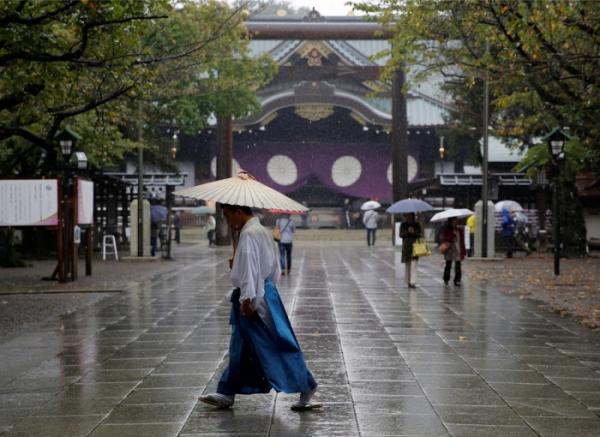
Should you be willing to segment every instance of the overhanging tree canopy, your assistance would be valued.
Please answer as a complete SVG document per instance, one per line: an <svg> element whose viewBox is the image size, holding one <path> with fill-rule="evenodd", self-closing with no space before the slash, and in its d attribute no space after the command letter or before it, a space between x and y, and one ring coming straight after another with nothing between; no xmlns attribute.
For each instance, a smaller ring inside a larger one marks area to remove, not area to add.
<svg viewBox="0 0 600 437"><path fill-rule="evenodd" d="M355 6L386 22L394 23L395 29L390 70L401 65L418 70L421 76L439 70L447 76L464 81L466 86L470 86L487 71L490 77L497 135L529 141L557 126L568 126L588 149L588 159L595 162L600 161L600 128L596 120L600 104L600 79L597 74L600 68L600 10L596 2L565 0L506 0L501 2L494 0L473 0L465 1L443 0L430 1L412 0L384 0L367 2L355 2Z"/></svg>
<svg viewBox="0 0 600 437"><path fill-rule="evenodd" d="M53 164L57 150L53 137L67 123L82 134L84 146L93 163L107 163L135 145L134 129L143 118L143 127L149 131L148 140L158 143L158 124L172 123L189 132L201 128L210 112L222 110L245 115L257 107L254 90L273 73L274 67L267 59L251 60L246 53L246 42L241 24L245 16L242 8L233 9L219 1L192 2L178 1L176 9L169 0L67 0L60 2L42 2L31 0L9 0L0 4L0 156L1 174L31 174Z"/></svg>

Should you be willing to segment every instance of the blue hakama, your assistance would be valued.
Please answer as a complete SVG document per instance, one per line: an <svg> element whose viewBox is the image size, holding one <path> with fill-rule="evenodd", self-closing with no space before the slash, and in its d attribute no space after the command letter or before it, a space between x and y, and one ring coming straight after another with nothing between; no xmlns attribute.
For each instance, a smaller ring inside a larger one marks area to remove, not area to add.
<svg viewBox="0 0 600 437"><path fill-rule="evenodd" d="M218 393L227 395L244 394L267 393L272 389L278 392L292 393L305 392L314 389L317 385L305 362L304 357L274 283L269 278L265 282L264 297L272 317L273 329L270 329L256 313L250 319L242 315L239 301L240 293L239 289L235 289L231 297L232 306L230 317L232 332L229 348L229 364L218 384Z"/></svg>

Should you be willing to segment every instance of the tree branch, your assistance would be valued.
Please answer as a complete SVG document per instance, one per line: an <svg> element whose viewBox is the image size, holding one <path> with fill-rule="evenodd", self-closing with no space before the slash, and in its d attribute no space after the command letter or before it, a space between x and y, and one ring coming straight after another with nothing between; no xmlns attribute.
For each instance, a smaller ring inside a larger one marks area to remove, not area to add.
<svg viewBox="0 0 600 437"><path fill-rule="evenodd" d="M22 18L20 14L26 3L26 1L21 1L17 7L15 8L18 13L8 15L0 19L0 27L5 27L10 24L33 25L41 24L45 21L53 18L80 3L80 0L70 0L61 7L42 15L36 17Z"/></svg>
<svg viewBox="0 0 600 437"><path fill-rule="evenodd" d="M28 84L23 91L7 95L0 98L0 110L10 109L15 106L21 103L29 96L34 96L39 94L44 88L44 84Z"/></svg>
<svg viewBox="0 0 600 437"><path fill-rule="evenodd" d="M10 62L17 60L21 60L43 62L57 62L72 61L76 60L82 56L87 48L89 40L89 32L93 29L99 27L110 26L116 24L121 24L138 20L147 20L165 18L167 16L133 16L121 19L98 22L89 22L83 25L81 37L80 41L74 45L75 49L66 52L61 54L35 53L22 51L18 52L8 53L0 57L0 65L5 65Z"/></svg>
<svg viewBox="0 0 600 437"><path fill-rule="evenodd" d="M87 112L100 106L123 95L133 88L136 85L131 85L115 91L112 93L100 99L91 101L79 107L67 110L54 112L54 119L52 127L49 131L49 135L53 137L61 123L67 118L72 117Z"/></svg>

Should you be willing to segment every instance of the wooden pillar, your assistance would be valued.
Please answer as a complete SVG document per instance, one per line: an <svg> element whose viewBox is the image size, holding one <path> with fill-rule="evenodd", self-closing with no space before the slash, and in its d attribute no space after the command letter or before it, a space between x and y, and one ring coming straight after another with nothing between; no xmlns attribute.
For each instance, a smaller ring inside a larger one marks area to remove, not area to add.
<svg viewBox="0 0 600 437"><path fill-rule="evenodd" d="M217 168L216 179L224 179L232 176L233 142L233 125L231 115L222 115L217 117L217 159L216 166ZM218 206L216 221L216 245L229 245L231 240L229 228L220 208Z"/></svg>
<svg viewBox="0 0 600 437"><path fill-rule="evenodd" d="M65 239L64 235L65 229L65 203L64 176L58 179L58 195L59 199L58 218L57 241L57 267L55 271L58 282L66 282L65 259L65 248L64 250ZM55 277L54 273L52 276Z"/></svg>
<svg viewBox="0 0 600 437"><path fill-rule="evenodd" d="M405 74L402 69L398 69L394 74L392 84L392 129L391 133L392 147L392 176L393 202L395 202L408 197L408 167L407 163L408 153L408 148L406 100L402 90L405 82Z"/></svg>
<svg viewBox="0 0 600 437"><path fill-rule="evenodd" d="M92 276L92 269L93 247L93 225L91 225L85 230L86 252L86 276Z"/></svg>
<svg viewBox="0 0 600 437"><path fill-rule="evenodd" d="M165 187L166 202L167 212L167 253L165 257L167 259L172 259L171 251L172 249L172 229L173 225L172 216L172 200L173 196L172 193L174 190L174 186L167 184Z"/></svg>
<svg viewBox="0 0 600 437"><path fill-rule="evenodd" d="M71 224L69 229L71 265L71 280L74 281L78 278L78 263L79 259L78 244L75 243L75 227L78 226L78 188L79 190L78 181L79 177L73 177L72 182L71 196L70 200L71 206Z"/></svg>

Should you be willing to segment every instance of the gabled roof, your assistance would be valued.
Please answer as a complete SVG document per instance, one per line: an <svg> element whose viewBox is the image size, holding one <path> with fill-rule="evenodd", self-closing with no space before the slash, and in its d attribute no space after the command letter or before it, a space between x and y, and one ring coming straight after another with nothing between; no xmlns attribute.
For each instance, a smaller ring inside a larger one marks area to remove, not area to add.
<svg viewBox="0 0 600 437"><path fill-rule="evenodd" d="M322 41L288 40L267 40L253 39L250 43L250 51L256 56L268 53L279 65L286 65L295 53L299 53L306 44L321 44L337 56L344 65L360 67L382 67L387 59L373 59L376 54L389 48L389 42L384 40L328 40ZM444 115L448 109L448 104L440 100L439 81L434 78L427 82L419 84L410 89L407 98L407 112L409 127L431 127L444 125ZM357 111L370 123L388 125L391 121L391 99L387 97L371 97L366 86L364 93L357 93L331 83L333 91L329 95L331 103ZM289 86L266 89L259 93L264 112L246 122L255 123L265 118L274 111L293 104L306 104L319 103L318 93L311 98L304 96L298 99L295 95L295 89L303 85L300 83L290 83Z"/></svg>

